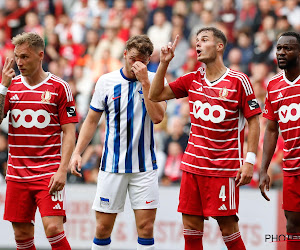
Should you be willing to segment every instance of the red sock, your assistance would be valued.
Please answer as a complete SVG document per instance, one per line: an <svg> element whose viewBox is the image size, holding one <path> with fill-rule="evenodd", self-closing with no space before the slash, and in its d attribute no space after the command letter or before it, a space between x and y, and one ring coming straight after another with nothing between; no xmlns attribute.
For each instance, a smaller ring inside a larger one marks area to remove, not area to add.
<svg viewBox="0 0 300 250"><path fill-rule="evenodd" d="M184 229L183 232L184 237L185 241L185 250L203 250L202 240L203 236L203 232L196 230L188 229Z"/></svg>
<svg viewBox="0 0 300 250"><path fill-rule="evenodd" d="M71 248L68 242L65 234L64 231L56 235L48 237L47 238L52 248L52 250L71 250Z"/></svg>
<svg viewBox="0 0 300 250"><path fill-rule="evenodd" d="M287 246L286 250L296 250L300 249L300 233L287 233L288 237L287 243L286 246Z"/></svg>
<svg viewBox="0 0 300 250"><path fill-rule="evenodd" d="M34 243L34 238L29 238L31 239L23 240L16 240L16 242L17 250L36 250Z"/></svg>
<svg viewBox="0 0 300 250"><path fill-rule="evenodd" d="M223 239L228 249L229 250L246 250L245 246L241 237L240 232L236 232L228 236L223 236Z"/></svg>

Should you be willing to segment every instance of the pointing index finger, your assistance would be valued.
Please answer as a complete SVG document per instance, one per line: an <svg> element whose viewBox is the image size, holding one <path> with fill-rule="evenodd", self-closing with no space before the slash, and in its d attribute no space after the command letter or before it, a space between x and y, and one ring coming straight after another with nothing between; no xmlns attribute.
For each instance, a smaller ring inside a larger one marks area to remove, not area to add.
<svg viewBox="0 0 300 250"><path fill-rule="evenodd" d="M172 48L174 51L178 43L179 39L179 35L176 35L175 39L172 45Z"/></svg>

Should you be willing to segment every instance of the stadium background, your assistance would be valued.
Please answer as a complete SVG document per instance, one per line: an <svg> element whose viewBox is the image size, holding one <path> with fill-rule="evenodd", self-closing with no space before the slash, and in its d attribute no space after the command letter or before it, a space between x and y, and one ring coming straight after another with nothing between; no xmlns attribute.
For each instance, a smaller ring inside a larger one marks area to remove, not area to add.
<svg viewBox="0 0 300 250"><path fill-rule="evenodd" d="M197 69L201 64L196 60L195 45L195 32L201 27L214 26L222 30L228 37L228 45L224 55L224 61L227 67L239 70L249 75L258 101L263 109L267 82L278 71L275 59L275 45L278 35L285 31L300 30L300 4L298 0L198 0L191 1L161 0L76 0L0 0L0 70L6 57L13 57L13 48L10 39L18 33L31 31L39 33L45 40L46 46L43 67L69 82L75 98L80 122L77 127L77 132L87 113L95 82L101 75L121 67L123 51L126 41L130 36L138 34L148 34L156 47L148 67L149 71L155 71L159 62L159 48L173 39L176 34L180 34L180 40L167 75L167 80L171 81L183 74ZM188 103L186 99L168 101L167 113L163 122L155 126L156 145L162 196L161 217L180 224L180 217L176 212L178 190L181 174L179 168L180 160L187 142L190 127ZM282 138L278 142L277 149L272 161L270 169L272 188L273 206L261 199L257 190L265 120L260 117L261 129L258 157L253 180L250 185L242 188L241 213L241 222L250 225L256 214L261 220L260 242L263 242L265 234L277 234L285 223L280 210L281 193L277 191L282 185L281 161L283 145ZM68 188L71 194L76 190L85 190L93 195L101 155L105 124L101 122L97 133L83 156L84 164L82 180L68 174ZM4 179L8 149L7 144L7 121L3 121L0 134L0 216L3 210L5 183ZM1 221L0 247L13 247L13 232L9 231L10 225ZM177 241L166 238L169 243L159 243L162 249L175 249L173 244ZM84 240L79 244L75 239L73 247L86 244L82 249L88 249L88 241ZM71 196L70 203L85 199L84 195L78 198ZM133 243L123 243L117 246L117 250L121 246L131 248ZM80 218L80 215L72 214L70 209L71 218ZM182 237L176 246L180 249ZM93 214L87 219L93 221ZM5 238L3 232L10 232ZM267 246L281 245L272 243ZM250 249L259 249L252 245ZM241 230L243 237L246 231ZM262 225L270 225L267 229ZM92 213L86 210L84 214ZM253 196L253 200L246 199Z"/></svg>

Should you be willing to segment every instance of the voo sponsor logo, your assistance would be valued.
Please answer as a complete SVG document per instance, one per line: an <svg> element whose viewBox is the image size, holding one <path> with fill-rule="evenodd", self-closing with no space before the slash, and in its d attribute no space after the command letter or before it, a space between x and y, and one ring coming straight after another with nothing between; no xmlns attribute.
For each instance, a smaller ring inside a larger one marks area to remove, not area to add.
<svg viewBox="0 0 300 250"><path fill-rule="evenodd" d="M300 115L300 104L294 103L293 103L288 106L284 105L280 107L279 112L279 116L280 120L282 123L286 123L291 120L291 121L295 121L299 119Z"/></svg>
<svg viewBox="0 0 300 250"><path fill-rule="evenodd" d="M219 123L223 121L225 117L226 113L223 107L219 105L214 105L212 106L208 103L203 103L200 101L195 101L193 107L193 112L194 116L196 119L200 118L205 121L210 121L214 123Z"/></svg>
<svg viewBox="0 0 300 250"><path fill-rule="evenodd" d="M28 128L36 127L41 129L46 127L49 125L50 121L51 120L50 115L47 111L43 110L37 110L35 111L31 109L27 109L23 111L18 109L13 109L11 112L11 117L12 125L14 128L18 128L21 126Z"/></svg>

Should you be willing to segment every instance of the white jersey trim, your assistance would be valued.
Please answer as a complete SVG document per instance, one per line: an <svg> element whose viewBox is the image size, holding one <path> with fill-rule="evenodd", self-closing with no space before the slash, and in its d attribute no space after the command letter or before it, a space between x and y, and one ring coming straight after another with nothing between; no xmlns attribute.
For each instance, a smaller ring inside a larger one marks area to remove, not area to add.
<svg viewBox="0 0 300 250"><path fill-rule="evenodd" d="M213 131L221 132L225 132L234 130L238 130L238 127L233 128L229 129L215 129L208 127L203 126L198 124L192 123L191 123L193 126L202 128Z"/></svg>
<svg viewBox="0 0 300 250"><path fill-rule="evenodd" d="M253 95L253 91L250 83L246 76L244 74L231 71L227 74L230 76L236 78L240 80L244 88L246 95L247 96L251 95L252 93Z"/></svg>
<svg viewBox="0 0 300 250"><path fill-rule="evenodd" d="M10 154L8 155L12 158L24 158L29 159L29 158L33 159L37 159L50 157L54 157L61 156L61 154L48 155L38 156L20 156L14 155L14 156Z"/></svg>
<svg viewBox="0 0 300 250"><path fill-rule="evenodd" d="M46 164L34 166L15 166L11 164L7 164L13 168L18 169L32 168L32 169L36 168L40 168L54 165L60 165L60 162L58 162L54 163Z"/></svg>
<svg viewBox="0 0 300 250"><path fill-rule="evenodd" d="M5 176L17 179L33 179L39 177L51 175L53 175L56 173L54 172L50 173L48 173L39 175L27 176L25 176L21 177L8 174Z"/></svg>
<svg viewBox="0 0 300 250"><path fill-rule="evenodd" d="M234 172L236 171L240 169L238 168L234 169L220 168L216 168L202 167L187 163L182 161L183 164L188 166L200 169L208 170L221 171L227 171Z"/></svg>
<svg viewBox="0 0 300 250"><path fill-rule="evenodd" d="M219 152L231 150L235 151L236 150L240 150L237 148L233 148L223 149L219 149L211 148L199 145L192 142L188 142L188 144L190 144L194 146L195 147L197 147L212 151L221 151Z"/></svg>
<svg viewBox="0 0 300 250"><path fill-rule="evenodd" d="M26 148L24 147L31 148L44 148L48 147L61 146L61 142L60 144L56 144L42 145L43 146L39 145L15 145L9 144L9 147L22 147Z"/></svg>
<svg viewBox="0 0 300 250"><path fill-rule="evenodd" d="M9 136L20 136L35 137L48 137L57 136L61 136L61 133L57 133L49 135L37 134L16 134L8 133Z"/></svg>
<svg viewBox="0 0 300 250"><path fill-rule="evenodd" d="M233 161L239 161L242 159L238 158L222 158L212 159L208 157L201 156L194 154L193 154L189 152L185 152L185 154L187 154L196 158L206 159L214 162L215 161L221 161L226 160L230 161L228 160Z"/></svg>

